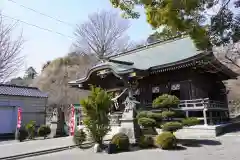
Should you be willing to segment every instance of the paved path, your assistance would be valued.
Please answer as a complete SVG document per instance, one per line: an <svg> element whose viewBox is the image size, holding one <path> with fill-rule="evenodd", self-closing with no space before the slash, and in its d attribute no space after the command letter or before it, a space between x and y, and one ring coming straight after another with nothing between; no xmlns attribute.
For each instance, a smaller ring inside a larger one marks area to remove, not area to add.
<svg viewBox="0 0 240 160"><path fill-rule="evenodd" d="M223 136L218 138L210 140L200 141L197 143L190 143L191 145L182 150L172 151L164 151L159 149L143 150L128 152L110 155L103 153L93 153L93 149L86 150L74 149L46 155L28 158L23 160L66 160L68 159L73 160L77 160L81 159L85 160L94 160L98 159L103 160L131 160L135 159L140 160L147 160L145 159L154 160L158 160L162 159L167 160L240 160L240 137L236 136Z"/></svg>
<svg viewBox="0 0 240 160"><path fill-rule="evenodd" d="M69 146L74 144L72 140L72 137L65 137L63 138L59 138L40 140L36 140L24 142L17 142L4 144L0 145L0 158L10 156L16 155L33 152L56 148L60 147L64 147Z"/></svg>
<svg viewBox="0 0 240 160"><path fill-rule="evenodd" d="M1 140L0 143L0 145L10 144L17 143L20 141L14 140Z"/></svg>

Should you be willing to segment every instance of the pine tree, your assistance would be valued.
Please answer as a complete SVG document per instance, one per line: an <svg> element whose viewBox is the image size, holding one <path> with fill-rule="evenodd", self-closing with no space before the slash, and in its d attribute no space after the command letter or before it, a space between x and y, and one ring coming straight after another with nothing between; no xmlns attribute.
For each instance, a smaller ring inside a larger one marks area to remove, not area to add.
<svg viewBox="0 0 240 160"><path fill-rule="evenodd" d="M214 46L224 45L236 42L240 40L240 16L235 13L233 8L231 7L233 3L235 8L240 7L240 0L225 0L221 1L217 0L163 0L159 1L155 0L110 0L114 7L119 8L124 11L123 16L127 18L139 18L140 16L139 12L135 11L135 6L143 6L145 11L148 23L155 29L165 26L173 33L179 32L188 34L193 40L198 48L202 50L210 49ZM208 11L214 8L220 8L215 14L209 15Z"/></svg>

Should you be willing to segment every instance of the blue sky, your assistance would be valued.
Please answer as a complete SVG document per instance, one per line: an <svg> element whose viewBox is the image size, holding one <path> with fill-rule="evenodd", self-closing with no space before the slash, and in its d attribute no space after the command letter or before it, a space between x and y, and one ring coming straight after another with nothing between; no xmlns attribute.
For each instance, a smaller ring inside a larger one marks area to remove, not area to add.
<svg viewBox="0 0 240 160"><path fill-rule="evenodd" d="M73 38L74 26L69 26L36 13L35 13L18 5L21 4L30 8L37 10L50 16L55 17L71 24L82 23L87 20L89 14L90 14L103 9L108 10L112 9L111 5L109 0L14 0L17 4L11 2L7 0L0 0L0 8L3 14L38 26L59 32L63 34L69 36ZM33 66L39 72L42 66L47 60L51 60L65 55L68 51L74 39L68 38L33 27L20 22L19 21L19 25L13 35L13 36L17 36L22 28L24 39L26 40L22 54L26 55L26 60L25 67ZM151 27L146 23L146 19L143 13L140 19L136 20L131 20L131 26L127 34L131 37L131 39L136 41L143 40L152 32ZM5 18L7 23L13 23L16 21ZM19 75L23 74L22 70Z"/></svg>

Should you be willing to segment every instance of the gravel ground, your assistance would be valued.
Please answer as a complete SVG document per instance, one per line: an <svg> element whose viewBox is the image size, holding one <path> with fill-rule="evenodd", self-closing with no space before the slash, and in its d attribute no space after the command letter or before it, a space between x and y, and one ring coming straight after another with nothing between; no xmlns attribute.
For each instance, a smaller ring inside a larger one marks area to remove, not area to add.
<svg viewBox="0 0 240 160"><path fill-rule="evenodd" d="M184 146L178 150L169 151L165 151L158 149L141 150L110 155L103 153L93 153L93 149L86 150L74 149L56 153L28 158L23 159L26 160L68 160L66 159L73 160L77 160L81 159L86 160L97 160L95 159L104 160L134 160L132 159L141 160L158 160L162 159L167 160L240 160L240 138L239 134L227 135L222 136L215 139L207 140L193 140L183 141L187 144L182 145Z"/></svg>

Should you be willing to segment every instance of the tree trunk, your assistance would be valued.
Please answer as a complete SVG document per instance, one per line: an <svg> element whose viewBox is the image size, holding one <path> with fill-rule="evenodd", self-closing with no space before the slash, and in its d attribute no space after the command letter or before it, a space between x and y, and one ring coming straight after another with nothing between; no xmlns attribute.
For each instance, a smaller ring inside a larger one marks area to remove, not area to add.
<svg viewBox="0 0 240 160"><path fill-rule="evenodd" d="M55 137L61 137L65 136L64 123L65 122L64 117L64 113L61 108L58 108L58 119L56 133Z"/></svg>

